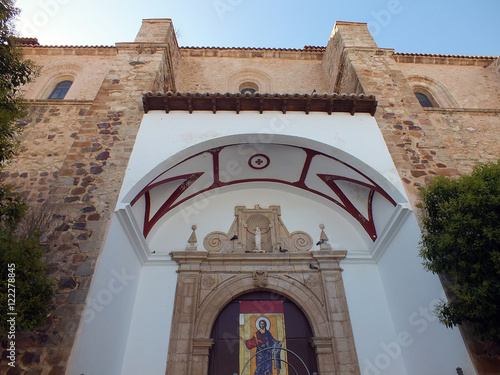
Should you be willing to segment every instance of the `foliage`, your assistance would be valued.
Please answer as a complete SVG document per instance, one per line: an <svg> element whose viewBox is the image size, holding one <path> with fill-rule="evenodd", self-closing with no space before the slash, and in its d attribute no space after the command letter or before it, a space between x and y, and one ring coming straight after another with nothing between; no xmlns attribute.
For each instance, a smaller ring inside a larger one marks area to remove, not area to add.
<svg viewBox="0 0 500 375"><path fill-rule="evenodd" d="M457 179L441 177L435 178L421 193L424 215L423 219L424 233L421 244L421 255L424 259L424 264L428 270L441 275L450 281L449 286L452 296L449 302L441 302L436 311L441 322L450 327L469 322L478 337L483 340L500 340L500 161L476 166L470 176L464 175Z"/></svg>
<svg viewBox="0 0 500 375"><path fill-rule="evenodd" d="M32 79L35 73L34 65L30 61L24 60L20 51L16 46L16 38L13 34L12 29L12 21L19 11L14 5L14 0L0 0L0 165L2 165L14 156L16 149L16 137L20 130L20 126L15 121L22 117L25 107L21 104L19 93L21 87Z"/></svg>
<svg viewBox="0 0 500 375"><path fill-rule="evenodd" d="M9 308L9 303L8 299L13 297L6 292L10 292L15 287L15 302L11 305L16 313L16 330L31 330L44 323L48 312L48 304L54 293L53 282L46 277L46 264L44 260L44 250L39 241L39 235L36 231L27 237L21 238L4 233L0 234L0 278L2 282L0 294L0 307ZM8 329L7 320L3 318L0 324L0 333L4 334ZM10 265L15 265L14 271L9 272Z"/></svg>
<svg viewBox="0 0 500 375"><path fill-rule="evenodd" d="M23 330L32 329L44 322L47 312L47 306L53 294L53 283L46 278L46 264L44 260L44 249L40 242L42 225L35 229L32 225L30 231L21 230L27 226L20 225L26 216L27 206L21 196L13 191L11 187L0 182L0 305L2 309L1 316L5 316L5 310L13 300L11 290L15 285L15 294L16 330ZM14 5L14 0L0 0L0 170L13 158L17 149L16 138L20 131L20 127L16 122L21 118L25 109L21 103L20 92L21 87L32 79L34 72L34 68L31 62L23 60L21 53L16 46L16 39L12 31L12 21L19 11ZM7 319L2 319L0 326L0 333L5 334Z"/></svg>

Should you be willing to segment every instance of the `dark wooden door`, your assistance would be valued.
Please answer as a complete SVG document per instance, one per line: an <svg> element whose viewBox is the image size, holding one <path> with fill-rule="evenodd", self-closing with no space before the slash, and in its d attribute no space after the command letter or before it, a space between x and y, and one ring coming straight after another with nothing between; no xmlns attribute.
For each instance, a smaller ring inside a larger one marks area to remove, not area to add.
<svg viewBox="0 0 500 375"><path fill-rule="evenodd" d="M311 345L312 332L309 324L304 314L294 303L282 296L267 292L253 292L236 298L223 308L214 324L211 336L215 342L210 352L209 367L209 375L228 375L239 374L239 351L240 347L239 326L240 301L282 301L285 324L287 348L297 354L306 364L310 373L317 372L317 363L314 349ZM300 374L307 374L303 366L295 356L289 354L287 360ZM289 374L295 374L290 367Z"/></svg>

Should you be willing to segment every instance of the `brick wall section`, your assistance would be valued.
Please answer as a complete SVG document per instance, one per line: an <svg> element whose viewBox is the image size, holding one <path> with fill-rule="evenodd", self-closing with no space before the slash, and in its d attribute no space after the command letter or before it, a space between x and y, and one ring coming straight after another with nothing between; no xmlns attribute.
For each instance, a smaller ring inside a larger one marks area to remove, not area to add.
<svg viewBox="0 0 500 375"><path fill-rule="evenodd" d="M55 86L55 81L63 75L73 77L74 81L65 98L67 100L93 100L97 93L103 80L108 73L110 64L114 61L117 51L115 47L61 47L31 46L22 48L23 55L27 59L33 60L36 64L39 75L35 80L27 85L24 95L24 99L36 100L47 99L51 91Z"/></svg>
<svg viewBox="0 0 500 375"><path fill-rule="evenodd" d="M86 108L80 108L77 113L70 113L70 106L58 105L32 107L27 125L35 129L40 123L48 126L37 130L43 137L59 143L60 152L67 154L56 163L42 161L45 171L36 162L37 155L30 155L28 146L5 176L9 182L22 185L18 189L26 189L26 195L35 195L48 190L58 212L64 213L62 224L58 229L58 236L52 241L48 255L51 275L56 279L58 289L53 304L56 308L47 320L46 324L35 332L22 333L17 337L18 361L20 368L10 370L9 374L24 373L47 375L57 375L65 373L82 315L94 270L118 195L139 126L143 115L142 94L164 86L163 76L173 81L173 72L168 72L167 61L176 51L168 51L171 46L161 32L161 40L138 38L141 42L119 44L116 57L93 103ZM148 27L171 28L171 23L165 20L162 22L145 22L139 34L154 37L156 33L148 33ZM30 135L24 141L26 145L35 145L36 139ZM19 173L25 162L31 170ZM8 367L1 363L0 372L7 372ZM73 121L65 116L74 116ZM35 152L45 153L49 150Z"/></svg>
<svg viewBox="0 0 500 375"><path fill-rule="evenodd" d="M430 178L438 174L452 176L459 175L459 165L464 173L470 169L470 163L484 159L492 159L495 153L498 158L498 112L473 115L459 111L441 112L426 111L419 104L395 59L393 50L377 48L368 32L365 24L337 23L332 36L332 45L343 46L343 52L357 74L360 86L364 93L375 95L378 99L378 107L375 116L393 160L403 182L413 208L418 212L418 188L429 182ZM495 374L500 366L500 357L498 353L498 346L478 343L472 340L470 335L466 335L466 342L474 363L479 374ZM493 132L497 132L496 136L482 147L478 145ZM478 137L469 137L470 133L477 132L480 127L483 134ZM340 76L350 71L344 66L345 71L339 72ZM479 126L481 115L485 126ZM488 145L493 145L493 150L487 151ZM470 122L472 118L476 123L477 128ZM468 124L475 130L467 130ZM475 158L465 161L465 157ZM488 131L488 125L494 129Z"/></svg>
<svg viewBox="0 0 500 375"><path fill-rule="evenodd" d="M253 75L257 77L265 76L269 82L258 87L260 92L281 93L290 93L311 94L315 89L317 93L331 92L325 83L321 63L322 53L310 51L243 49L223 49L183 48L181 52L181 63L176 75L177 90L183 92L238 92L238 72L243 72L241 78L251 79Z"/></svg>

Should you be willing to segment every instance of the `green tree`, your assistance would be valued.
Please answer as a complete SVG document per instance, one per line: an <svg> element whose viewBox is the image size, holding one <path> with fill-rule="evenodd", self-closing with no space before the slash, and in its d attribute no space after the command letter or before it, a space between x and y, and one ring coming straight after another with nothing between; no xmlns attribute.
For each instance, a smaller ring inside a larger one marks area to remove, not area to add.
<svg viewBox="0 0 500 375"><path fill-rule="evenodd" d="M23 114L25 109L21 102L19 91L21 87L32 79L34 75L34 65L29 61L24 60L20 51L16 45L16 38L13 33L12 21L19 12L14 6L14 0L0 0L0 165L2 165L14 156L16 149L16 137L21 129L16 122Z"/></svg>
<svg viewBox="0 0 500 375"><path fill-rule="evenodd" d="M425 267L432 272L443 276L451 295L450 302L441 302L436 311L441 322L450 327L465 323L471 324L478 339L486 340L500 340L500 160L495 163L477 165L471 175L464 175L455 180L441 176L433 179L430 184L421 191L423 210L423 224L424 228L420 253L424 260Z"/></svg>
<svg viewBox="0 0 500 375"><path fill-rule="evenodd" d="M12 300L12 286L15 286L15 296L16 328L23 330L34 328L45 320L48 302L53 294L53 286L51 281L46 278L46 265L44 259L44 250L40 243L41 228L35 228L29 231L20 230L20 225L25 217L27 207L21 196L13 192L10 186L0 183L0 305L4 311L0 315L5 316L5 311ZM0 172L14 156L17 150L17 137L21 130L18 121L24 113L25 109L21 101L20 88L34 77L34 67L32 63L23 59L21 52L17 47L12 23L19 10L15 8L13 0L0 0ZM2 319L0 326L0 333L4 333L6 328L6 319Z"/></svg>

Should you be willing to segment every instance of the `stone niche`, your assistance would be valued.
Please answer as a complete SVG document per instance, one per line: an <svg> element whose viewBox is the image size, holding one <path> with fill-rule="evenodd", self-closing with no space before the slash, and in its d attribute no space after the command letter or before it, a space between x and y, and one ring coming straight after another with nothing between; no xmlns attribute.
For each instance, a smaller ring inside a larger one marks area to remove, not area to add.
<svg viewBox="0 0 500 375"><path fill-rule="evenodd" d="M208 252L239 253L257 252L264 253L295 252L307 251L311 249L313 241L310 235L302 231L289 232L281 219L281 211L279 206L271 206L268 208L261 208L258 204L253 208L247 208L243 206L235 206L235 218L228 232L216 231L210 233L204 238L203 245ZM258 232L260 229L260 241Z"/></svg>

